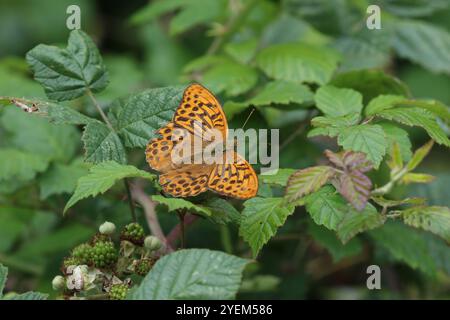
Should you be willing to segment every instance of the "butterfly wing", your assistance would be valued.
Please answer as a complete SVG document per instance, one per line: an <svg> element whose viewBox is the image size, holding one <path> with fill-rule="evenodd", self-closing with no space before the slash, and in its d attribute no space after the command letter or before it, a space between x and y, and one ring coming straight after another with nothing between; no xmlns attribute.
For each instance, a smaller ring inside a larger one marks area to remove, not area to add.
<svg viewBox="0 0 450 320"><path fill-rule="evenodd" d="M241 199L246 199L256 196L258 189L258 179L254 170L250 164L236 153L233 151L233 161L229 163L217 164L214 167L209 177L208 184L208 188L220 194Z"/></svg>
<svg viewBox="0 0 450 320"><path fill-rule="evenodd" d="M176 125L184 128L193 134L204 138L210 136L210 132L218 129L222 136L223 141L225 141L227 137L228 127L225 115L219 102L211 92L200 84L192 84L185 89L181 103L174 114L173 121Z"/></svg>
<svg viewBox="0 0 450 320"><path fill-rule="evenodd" d="M194 196L207 190L207 186L208 180L214 165L192 164L194 165L185 165L175 170L170 171L159 176L159 182L165 192L175 197L183 197Z"/></svg>
<svg viewBox="0 0 450 320"><path fill-rule="evenodd" d="M159 129L157 133L161 136L161 137L152 139L147 145L145 153L147 162L152 169L162 172L166 172L175 169L180 166L173 162L171 157L171 153L174 147L185 140L184 130L175 127L174 123L170 122L165 126Z"/></svg>

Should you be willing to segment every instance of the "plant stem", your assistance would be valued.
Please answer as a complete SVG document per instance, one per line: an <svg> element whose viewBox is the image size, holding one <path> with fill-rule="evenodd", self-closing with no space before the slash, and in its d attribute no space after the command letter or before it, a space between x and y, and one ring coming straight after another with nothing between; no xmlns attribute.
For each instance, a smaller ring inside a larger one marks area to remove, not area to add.
<svg viewBox="0 0 450 320"><path fill-rule="evenodd" d="M380 196L389 193L392 189L394 187L395 183L399 181L408 171L406 168L404 168L390 178L392 179L391 180L383 186L379 188L373 190L371 194L373 196Z"/></svg>
<svg viewBox="0 0 450 320"><path fill-rule="evenodd" d="M180 237L181 231L182 233L181 227L182 227L181 223L179 223L171 230L167 236L167 240L168 244L174 247L177 241ZM184 216L183 224L184 230L190 225L198 219L198 216L189 214Z"/></svg>
<svg viewBox="0 0 450 320"><path fill-rule="evenodd" d="M183 212L179 212L178 215L180 222L179 221L180 227L180 246L183 250L185 247L185 226L184 221L185 213Z"/></svg>
<svg viewBox="0 0 450 320"><path fill-rule="evenodd" d="M103 120L110 130L114 132L114 129L112 125L104 112L98 102L95 98L91 90L89 89L86 90L87 94L90 98L97 110L101 116Z"/></svg>
<svg viewBox="0 0 450 320"><path fill-rule="evenodd" d="M105 123L112 132L116 132L115 131L112 125L96 99L91 90L88 87L87 92L87 94L90 98L92 102L95 106L102 118ZM137 222L135 211L133 200L131 196L130 187L129 181L126 179L124 179L124 183L128 198L130 210L131 217L133 222Z"/></svg>
<svg viewBox="0 0 450 320"><path fill-rule="evenodd" d="M258 1L259 0L250 0L241 11L231 18L228 22L226 27L226 31L220 36L215 39L207 51L207 55L213 55L221 50L227 41L231 38L233 34L239 30L246 18Z"/></svg>
<svg viewBox="0 0 450 320"><path fill-rule="evenodd" d="M233 252L233 248L230 233L230 231L227 225L221 225L220 227L219 225L220 231L221 241L224 249L226 253L232 254Z"/></svg>
<svg viewBox="0 0 450 320"><path fill-rule="evenodd" d="M159 223L157 216L155 211L156 203L151 200L145 193L140 186L136 185L131 185L131 194L134 199L143 207L148 226L149 226L151 233L159 239L166 246L166 250L169 252L173 251L172 247L166 238Z"/></svg>
<svg viewBox="0 0 450 320"><path fill-rule="evenodd" d="M133 223L137 221L135 210L135 207L133 201L130 189L130 184L128 179L126 178L124 178L124 184L127 194L130 210L131 215Z"/></svg>

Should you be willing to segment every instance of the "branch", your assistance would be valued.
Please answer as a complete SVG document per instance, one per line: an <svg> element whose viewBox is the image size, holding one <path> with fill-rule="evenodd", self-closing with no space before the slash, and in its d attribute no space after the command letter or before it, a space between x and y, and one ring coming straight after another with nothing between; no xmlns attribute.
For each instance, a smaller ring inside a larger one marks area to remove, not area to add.
<svg viewBox="0 0 450 320"><path fill-rule="evenodd" d="M155 211L156 203L150 199L148 195L143 191L142 187L133 184L131 187L131 194L133 199L134 199L143 207L148 226L149 226L151 233L159 239L165 245L167 252L172 252L173 249L168 241L165 236L162 230L160 225Z"/></svg>
<svg viewBox="0 0 450 320"><path fill-rule="evenodd" d="M101 116L103 120L111 131L113 132L115 131L112 125L104 112L90 89L87 89L87 95L88 95L95 106L97 110Z"/></svg>

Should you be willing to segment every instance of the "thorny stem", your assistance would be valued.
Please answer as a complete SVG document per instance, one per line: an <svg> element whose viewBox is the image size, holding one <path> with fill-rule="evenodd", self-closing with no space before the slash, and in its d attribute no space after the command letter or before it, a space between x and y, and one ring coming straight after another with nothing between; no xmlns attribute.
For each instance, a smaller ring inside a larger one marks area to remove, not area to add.
<svg viewBox="0 0 450 320"><path fill-rule="evenodd" d="M95 106L102 118L105 123L112 132L116 132L115 131L112 125L96 99L91 90L88 87L87 92L87 94L90 98L92 102ZM130 184L128 180L124 178L124 183L126 191L128 196L128 200L130 208L130 212L132 219L133 223L137 221L135 213L134 203L133 202L130 191Z"/></svg>

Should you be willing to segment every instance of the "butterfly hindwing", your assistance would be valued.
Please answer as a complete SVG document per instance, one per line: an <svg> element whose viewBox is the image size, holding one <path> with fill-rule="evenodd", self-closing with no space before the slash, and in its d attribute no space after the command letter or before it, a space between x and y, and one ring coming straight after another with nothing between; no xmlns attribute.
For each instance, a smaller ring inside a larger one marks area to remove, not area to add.
<svg viewBox="0 0 450 320"><path fill-rule="evenodd" d="M207 185L208 179L213 168L213 165L208 165L195 164L191 165L186 165L178 169L170 171L164 174L160 175L159 180L160 184L165 192L175 197L183 197L194 196L207 190Z"/></svg>
<svg viewBox="0 0 450 320"><path fill-rule="evenodd" d="M241 158L238 154L233 152L233 161L230 163L216 164L210 175L208 183L208 188L214 191L224 195L242 199L250 198L255 196L258 190L258 180L255 172L249 163L245 159Z"/></svg>

